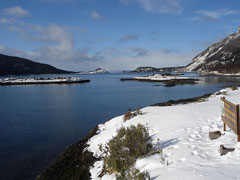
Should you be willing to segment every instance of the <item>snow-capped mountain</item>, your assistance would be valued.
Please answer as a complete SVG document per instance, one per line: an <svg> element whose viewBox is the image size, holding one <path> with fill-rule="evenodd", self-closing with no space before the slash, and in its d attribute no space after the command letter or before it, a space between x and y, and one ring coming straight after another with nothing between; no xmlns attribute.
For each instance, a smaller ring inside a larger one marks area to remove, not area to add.
<svg viewBox="0 0 240 180"><path fill-rule="evenodd" d="M184 70L188 72L197 72L218 73L229 73L231 74L240 72L240 27L238 31L238 32L233 34L217 43L214 44L209 47L204 51L195 57L190 64L186 66Z"/></svg>

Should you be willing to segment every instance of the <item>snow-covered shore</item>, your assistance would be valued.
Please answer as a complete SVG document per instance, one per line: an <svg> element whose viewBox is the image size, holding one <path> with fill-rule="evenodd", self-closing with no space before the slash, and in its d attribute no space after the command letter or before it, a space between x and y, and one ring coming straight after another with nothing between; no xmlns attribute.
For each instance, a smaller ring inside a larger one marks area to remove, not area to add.
<svg viewBox="0 0 240 180"><path fill-rule="evenodd" d="M47 79L39 78L41 79L31 78L8 78L0 79L0 85L11 85L28 84L49 84L54 83L59 84L64 83L68 84L69 83L77 83L90 82L90 81L86 79L82 79L77 77L59 78L61 77L57 78Z"/></svg>
<svg viewBox="0 0 240 180"><path fill-rule="evenodd" d="M133 79L140 80L145 80L158 81L162 81L177 80L182 80L191 79L187 77L180 77L175 75L171 75L157 74L152 74L154 75L146 76L139 76L133 77Z"/></svg>
<svg viewBox="0 0 240 180"><path fill-rule="evenodd" d="M182 104L173 106L155 107L146 107L142 109L143 115L139 115L125 122L123 120L123 116L116 117L104 124L99 125L99 132L88 141L89 146L87 150L93 153L95 157L102 157L105 155L99 149L99 144L105 145L116 133L117 129L140 123L148 127L153 143L161 142L160 145L163 150L163 156L166 163L162 163L161 159L162 157L158 154L153 155L137 160L135 166L141 171L147 170L152 178L156 180L160 179L179 180L193 180L207 179L211 180L240 179L239 168L240 170L240 143L237 143L237 136L230 130L226 131L224 135L218 139L214 140L209 140L208 135L209 131L218 130L222 131L223 125L221 118L221 103L220 99L221 95L214 94L203 102L196 102L188 104ZM101 178L98 177L103 167L103 159L95 162L94 166L90 170L92 179L115 179L115 175L106 174ZM221 92L226 92L225 98L236 104L240 103L240 90L233 91L229 88L221 90ZM234 152L231 152L224 156L220 156L218 151L221 144L230 147L236 148Z"/></svg>
<svg viewBox="0 0 240 180"><path fill-rule="evenodd" d="M202 72L198 74L201 76L222 76L235 77L239 77L240 75L240 73L221 73L217 71L206 72L202 71Z"/></svg>

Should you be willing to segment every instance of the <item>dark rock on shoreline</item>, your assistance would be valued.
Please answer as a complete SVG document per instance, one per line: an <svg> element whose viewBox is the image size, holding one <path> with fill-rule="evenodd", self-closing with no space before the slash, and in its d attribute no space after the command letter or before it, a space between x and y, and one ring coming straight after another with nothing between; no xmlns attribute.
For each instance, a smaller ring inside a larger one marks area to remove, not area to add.
<svg viewBox="0 0 240 180"><path fill-rule="evenodd" d="M182 85L189 84L194 85L192 84L197 84L197 81L199 80L193 79L177 79L175 80L170 80L163 83L165 83L165 87L172 87L178 85Z"/></svg>
<svg viewBox="0 0 240 180"><path fill-rule="evenodd" d="M198 80L199 79L180 79L164 80L159 80L143 79L127 78L123 78L119 80L122 81L132 81L147 82L161 82L165 84L165 87L171 87L177 85L193 84L196 84Z"/></svg>
<svg viewBox="0 0 240 180"><path fill-rule="evenodd" d="M170 100L166 102L157 103L150 106L169 106L181 104L186 104L194 102L203 101L207 98L211 96L213 94L211 93L207 94L202 95L204 96L199 96L197 97L184 99L176 100Z"/></svg>
<svg viewBox="0 0 240 180"><path fill-rule="evenodd" d="M86 144L88 140L92 137L97 134L98 129L97 125L95 128L91 130L85 138L69 147L55 160L55 162L43 171L35 180L64 180L68 179L75 180L80 180L90 179L91 173L90 175L89 169L94 163L98 159L93 156L93 153L86 150L84 152L84 150L87 146Z"/></svg>

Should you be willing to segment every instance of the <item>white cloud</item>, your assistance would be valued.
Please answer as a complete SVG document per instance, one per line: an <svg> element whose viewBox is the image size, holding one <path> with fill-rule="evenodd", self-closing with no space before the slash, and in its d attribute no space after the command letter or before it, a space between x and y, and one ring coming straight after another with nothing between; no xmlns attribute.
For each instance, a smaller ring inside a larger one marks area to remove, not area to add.
<svg viewBox="0 0 240 180"><path fill-rule="evenodd" d="M45 44L40 49L38 53L34 52L34 56L39 55L40 57L38 58L45 58L49 60L55 60L53 59L63 60L69 56L74 50L74 42L72 36L73 35L64 28L56 24L50 24L46 26L34 25L30 25L29 28L29 32L25 32L22 36L25 40L38 41L42 42Z"/></svg>
<svg viewBox="0 0 240 180"><path fill-rule="evenodd" d="M119 2L125 4L129 4L131 2L135 2L139 4L142 8L148 12L155 13L163 14L168 13L180 14L182 12L183 8L179 5L180 1L181 0L119 0Z"/></svg>
<svg viewBox="0 0 240 180"><path fill-rule="evenodd" d="M219 10L214 11L204 10L200 10L195 12L196 15L197 13L197 16L189 18L190 20L194 20L198 21L202 20L207 21L218 20L225 16L233 15L236 14L240 14L240 11L238 10L231 10L225 9L221 9Z"/></svg>
<svg viewBox="0 0 240 180"><path fill-rule="evenodd" d="M127 34L125 35L118 40L118 43L124 43L130 41L138 41L139 39L140 38L136 35L132 34Z"/></svg>
<svg viewBox="0 0 240 180"><path fill-rule="evenodd" d="M115 70L132 70L138 67L143 66L164 67L172 67L186 65L190 63L192 59L195 55L195 52L183 52L174 50L170 50L160 49L159 50L149 51L146 52L148 53L142 56L136 56L124 55L112 58L105 58L101 61L98 62L97 66L104 67L108 69Z"/></svg>
<svg viewBox="0 0 240 180"><path fill-rule="evenodd" d="M129 50L129 51L134 54L135 58L136 57L146 56L149 52L147 49L139 47L132 47L127 49Z"/></svg>
<svg viewBox="0 0 240 180"><path fill-rule="evenodd" d="M4 46L0 44L0 51L4 52L3 51L5 50L5 46Z"/></svg>
<svg viewBox="0 0 240 180"><path fill-rule="evenodd" d="M104 17L98 13L99 12L93 11L91 14L91 18L95 20L102 19Z"/></svg>
<svg viewBox="0 0 240 180"><path fill-rule="evenodd" d="M30 15L30 12L28 10L24 9L20 6L13 6L15 7L8 8L4 10L5 14L5 15L17 17L21 16L25 16Z"/></svg>
<svg viewBox="0 0 240 180"><path fill-rule="evenodd" d="M4 18L0 18L0 24L12 24L13 23L13 19L2 17Z"/></svg>

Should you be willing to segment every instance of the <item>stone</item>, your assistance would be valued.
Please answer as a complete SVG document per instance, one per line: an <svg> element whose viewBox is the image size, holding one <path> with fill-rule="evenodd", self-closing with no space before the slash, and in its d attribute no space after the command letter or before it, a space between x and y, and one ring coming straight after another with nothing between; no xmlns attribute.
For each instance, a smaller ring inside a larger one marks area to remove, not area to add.
<svg viewBox="0 0 240 180"><path fill-rule="evenodd" d="M219 148L220 156L226 155L228 152L231 152L235 150L235 148L227 148L223 146L225 145L220 145L220 150Z"/></svg>
<svg viewBox="0 0 240 180"><path fill-rule="evenodd" d="M209 134L209 139L214 140L215 139L219 139L217 138L221 137L221 132L219 131L210 131Z"/></svg>

